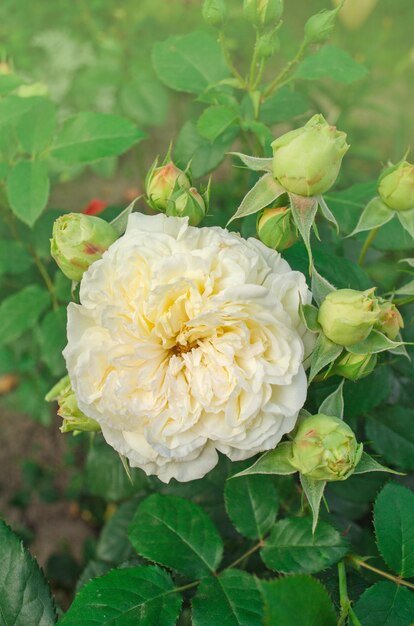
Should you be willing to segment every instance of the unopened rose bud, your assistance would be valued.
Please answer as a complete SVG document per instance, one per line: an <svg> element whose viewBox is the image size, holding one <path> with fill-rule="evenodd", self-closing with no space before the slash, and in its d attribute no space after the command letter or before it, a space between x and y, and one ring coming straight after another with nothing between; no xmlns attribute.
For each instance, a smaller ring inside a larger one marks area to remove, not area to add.
<svg viewBox="0 0 414 626"><path fill-rule="evenodd" d="M78 407L75 395L68 376L65 376L52 388L46 396L46 401L57 401L59 406L57 414L63 419L62 425L60 429L62 433L77 431L96 432L100 430L99 424L94 420L86 416Z"/></svg>
<svg viewBox="0 0 414 626"><path fill-rule="evenodd" d="M257 222L257 233L259 238L264 244L270 248L278 251L282 251L293 245L299 238L291 217L291 210L287 207L279 207L266 209L259 215Z"/></svg>
<svg viewBox="0 0 414 626"><path fill-rule="evenodd" d="M51 254L62 272L70 279L74 281L80 281L84 273L92 263L101 258L102 255L119 236L114 227L103 219L93 216L75 213L69 213L58 218L54 223L51 242Z"/></svg>
<svg viewBox="0 0 414 626"><path fill-rule="evenodd" d="M377 328L391 340L395 340L404 326L404 322L400 312L394 304L390 302L385 302L380 305L380 313Z"/></svg>
<svg viewBox="0 0 414 626"><path fill-rule="evenodd" d="M339 9L335 9L331 10L324 10L310 17L306 23L304 28L305 34L305 40L307 44L318 43L325 43L329 38L334 30L336 18Z"/></svg>
<svg viewBox="0 0 414 626"><path fill-rule="evenodd" d="M196 188L192 187L190 189L177 192L177 196L173 195L167 206L166 212L166 216L188 217L190 225L196 226L204 219L206 212L206 205L203 198Z"/></svg>
<svg viewBox="0 0 414 626"><path fill-rule="evenodd" d="M291 464L304 475L315 480L334 481L345 480L352 474L361 457L363 449L362 444L358 444L351 428L343 421L335 417L318 414L303 420L298 427L292 445L292 453Z"/></svg>
<svg viewBox="0 0 414 626"><path fill-rule="evenodd" d="M243 9L244 17L255 26L259 28L262 28L266 26L276 25L283 13L283 0L244 0Z"/></svg>
<svg viewBox="0 0 414 626"><path fill-rule="evenodd" d="M227 9L224 0L204 0L202 11L203 18L206 23L210 26L219 27L223 25L226 19L227 13Z"/></svg>
<svg viewBox="0 0 414 626"><path fill-rule="evenodd" d="M391 209L398 211L404 211L414 208L414 165L406 161L387 169L381 176L379 180L378 192L384 203Z"/></svg>
<svg viewBox="0 0 414 626"><path fill-rule="evenodd" d="M337 359L330 370L330 375L338 375L348 380L355 381L359 380L369 375L375 368L377 361L377 354L369 354L359 355L346 352L345 354Z"/></svg>
<svg viewBox="0 0 414 626"><path fill-rule="evenodd" d="M191 185L187 175L171 161L165 165L153 168L149 173L145 184L147 196L150 206L156 210L163 211L167 209L168 202L174 192L181 190L189 189Z"/></svg>
<svg viewBox="0 0 414 626"><path fill-rule="evenodd" d="M289 132L281 136L272 143L273 153L273 171L275 177L286 190L303 196L312 196L324 193L333 185L338 175L343 157L350 147L346 142L346 134L329 125L322 115L316 114L303 127Z"/></svg>
<svg viewBox="0 0 414 626"><path fill-rule="evenodd" d="M264 59L268 58L274 54L279 50L280 46L280 41L276 35L271 32L269 32L262 35L258 40L256 46L256 51L258 59Z"/></svg>
<svg viewBox="0 0 414 626"><path fill-rule="evenodd" d="M335 343L344 346L350 346L360 342L367 338L379 318L380 309L377 298L374 297L372 289L363 292L351 289L341 289L329 293L321 305L318 314L318 320L326 337Z"/></svg>

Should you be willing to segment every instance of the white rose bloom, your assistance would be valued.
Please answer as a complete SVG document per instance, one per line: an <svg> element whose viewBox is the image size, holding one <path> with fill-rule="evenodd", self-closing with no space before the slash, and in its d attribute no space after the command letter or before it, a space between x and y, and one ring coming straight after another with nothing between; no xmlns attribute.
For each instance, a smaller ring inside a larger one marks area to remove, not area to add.
<svg viewBox="0 0 414 626"><path fill-rule="evenodd" d="M299 304L310 302L311 296L302 273L292 270L279 254L254 239L246 240L221 228L192 228L186 219L135 213L130 216L126 232L83 275L80 290L81 305L71 303L68 308L68 343L64 351L68 371L80 410L100 423L105 440L131 463L167 483L172 477L182 482L201 478L217 464L219 450L233 460L241 460L275 447L284 434L292 430L307 394L307 382L303 362L311 342L299 315Z"/></svg>

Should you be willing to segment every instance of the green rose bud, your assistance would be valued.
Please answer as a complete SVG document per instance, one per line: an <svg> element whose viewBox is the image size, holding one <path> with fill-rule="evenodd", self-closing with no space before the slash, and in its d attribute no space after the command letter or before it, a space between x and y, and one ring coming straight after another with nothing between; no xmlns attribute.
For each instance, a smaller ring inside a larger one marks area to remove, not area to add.
<svg viewBox="0 0 414 626"><path fill-rule="evenodd" d="M275 178L289 191L304 196L312 196L324 193L333 185L338 175L343 157L350 147L346 142L346 134L329 125L322 115L315 115L302 127L284 134L272 143L273 153L273 170Z"/></svg>
<svg viewBox="0 0 414 626"><path fill-rule="evenodd" d="M166 215L169 216L188 217L190 225L196 226L204 219L206 212L206 204L203 198L196 188L192 187L187 190L184 190L173 195L167 206Z"/></svg>
<svg viewBox="0 0 414 626"><path fill-rule="evenodd" d="M335 343L344 346L350 346L366 339L379 319L380 309L378 301L373 294L373 289L362 292L351 289L341 289L336 291L329 293L320 307L318 315L318 320L326 337Z"/></svg>
<svg viewBox="0 0 414 626"><path fill-rule="evenodd" d="M334 363L330 371L330 375L338 375L352 381L356 381L369 375L374 369L377 362L377 354L371 354L359 355L346 352L343 356L339 357Z"/></svg>
<svg viewBox="0 0 414 626"><path fill-rule="evenodd" d="M339 9L335 9L331 10L324 10L310 17L306 23L304 28L305 34L305 40L307 44L316 43L323 43L328 40L334 30L336 17Z"/></svg>
<svg viewBox="0 0 414 626"><path fill-rule="evenodd" d="M394 304L390 302L385 302L380 305L380 313L377 328L391 340L395 340L404 326L404 322L400 312Z"/></svg>
<svg viewBox="0 0 414 626"><path fill-rule="evenodd" d="M283 11L283 0L244 0L243 9L244 17L255 26L259 28L276 24L281 18Z"/></svg>
<svg viewBox="0 0 414 626"><path fill-rule="evenodd" d="M258 40L256 45L256 49L257 55L259 59L265 59L270 57L278 51L280 47L280 41L274 33L270 32L262 35Z"/></svg>
<svg viewBox="0 0 414 626"><path fill-rule="evenodd" d="M380 197L389 208L398 211L404 211L414 208L414 165L406 161L402 162L386 170L379 179L379 185L378 189Z"/></svg>
<svg viewBox="0 0 414 626"><path fill-rule="evenodd" d="M318 414L303 420L298 427L292 445L292 453L291 464L304 475L314 480L335 481L347 479L353 472L361 457L363 449L362 444L358 444L351 428L343 421L335 417Z"/></svg>
<svg viewBox="0 0 414 626"><path fill-rule="evenodd" d="M266 209L259 215L257 222L257 233L259 238L264 244L270 248L278 251L282 251L293 245L298 239L297 232L292 220L290 207L279 207Z"/></svg>
<svg viewBox="0 0 414 626"><path fill-rule="evenodd" d="M204 0L202 11L203 18L206 23L211 26L215 27L219 27L223 25L225 21L227 14L227 9L224 0Z"/></svg>
<svg viewBox="0 0 414 626"><path fill-rule="evenodd" d="M51 254L62 272L70 279L74 281L80 281L83 274L91 264L100 259L102 255L119 236L115 228L110 224L101 218L77 213L70 213L60 217L54 222L51 243Z"/></svg>
<svg viewBox="0 0 414 626"><path fill-rule="evenodd" d="M59 406L57 414L64 419L60 428L62 433L74 431L79 431L96 432L100 430L99 424L94 420L86 416L78 407L75 395L68 376L65 376L50 390L45 399L49 402L53 401L57 401Z"/></svg>
<svg viewBox="0 0 414 626"><path fill-rule="evenodd" d="M148 174L146 181L146 192L149 204L154 210L165 211L169 201L173 193L180 189L189 189L191 185L189 179L186 174L171 161L160 167L153 167Z"/></svg>

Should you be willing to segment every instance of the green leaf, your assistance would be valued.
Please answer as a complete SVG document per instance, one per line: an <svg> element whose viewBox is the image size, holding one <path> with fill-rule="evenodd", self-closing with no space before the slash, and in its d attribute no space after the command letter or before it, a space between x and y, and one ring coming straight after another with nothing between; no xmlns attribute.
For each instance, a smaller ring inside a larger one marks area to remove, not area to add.
<svg viewBox="0 0 414 626"><path fill-rule="evenodd" d="M20 161L9 170L7 181L7 195L10 206L15 215L30 227L33 225L45 208L49 197L49 187L50 185L47 166L45 162L35 161Z"/></svg>
<svg viewBox="0 0 414 626"><path fill-rule="evenodd" d="M318 203L321 210L323 216L334 225L337 232L338 234L339 232L339 225L337 220L327 204L323 196L322 195L318 197Z"/></svg>
<svg viewBox="0 0 414 626"><path fill-rule="evenodd" d="M123 466L120 456L105 441L101 435L96 435L94 438L86 460L86 485L90 493L103 499L110 502L116 502L126 498L134 494L146 481L143 471L131 469L130 472L131 480Z"/></svg>
<svg viewBox="0 0 414 626"><path fill-rule="evenodd" d="M321 571L340 560L346 553L348 549L347 544L338 531L324 522L319 523L314 533L312 533L312 522L310 518L291 518L281 520L275 524L270 535L261 551L261 555L264 562L270 569L284 573L312 573Z"/></svg>
<svg viewBox="0 0 414 626"><path fill-rule="evenodd" d="M63 626L107 626L111 625L128 626L175 626L181 606L182 598L178 593L174 593L174 585L168 573L155 566L143 566L112 571L86 584L77 595L69 610L59 622Z"/></svg>
<svg viewBox="0 0 414 626"><path fill-rule="evenodd" d="M312 267L312 252L310 244L310 235L312 226L315 220L316 213L318 208L318 200L313 197L306 197L291 193L289 193L290 202L293 220L296 225L303 240L306 248L308 252L310 268Z"/></svg>
<svg viewBox="0 0 414 626"><path fill-rule="evenodd" d="M20 337L24 332L34 327L40 316L50 303L48 292L36 285L26 287L20 291L4 299L0 305L0 345L9 343Z"/></svg>
<svg viewBox="0 0 414 626"><path fill-rule="evenodd" d="M373 370L375 371L367 377L357 382L347 381L344 386L344 398L347 416L352 417L360 417L373 409L386 399L391 392L393 384L393 378L390 368L382 365Z"/></svg>
<svg viewBox="0 0 414 626"><path fill-rule="evenodd" d="M259 179L244 197L236 212L229 221L229 223L236 219L257 213L259 211L268 205L281 195L287 191L276 181L271 173L267 173Z"/></svg>
<svg viewBox="0 0 414 626"><path fill-rule="evenodd" d="M305 113L311 108L310 104L300 93L292 91L290 87L285 86L280 89L263 103L260 110L260 120L269 126L286 121Z"/></svg>
<svg viewBox="0 0 414 626"><path fill-rule="evenodd" d="M389 568L403 578L410 578L414 576L414 493L401 485L388 482L382 490L376 500L374 508L374 522L377 544L382 555Z"/></svg>
<svg viewBox="0 0 414 626"><path fill-rule="evenodd" d="M38 100L36 97L24 98L14 95L10 95L0 101L0 128L3 127L2 133L4 128L13 126L18 121L21 116L35 106Z"/></svg>
<svg viewBox="0 0 414 626"><path fill-rule="evenodd" d="M214 37L204 32L200 31L181 36L172 36L162 42L155 43L152 50L152 60L154 68L161 81L174 90L200 94L208 88L229 76L229 71L225 62L221 48Z"/></svg>
<svg viewBox="0 0 414 626"><path fill-rule="evenodd" d="M208 577L202 581L192 602L192 625L197 626L210 626L214 625L237 626L263 626L263 604L261 594L256 579L248 573L238 570L230 569L225 571L217 577Z"/></svg>
<svg viewBox="0 0 414 626"><path fill-rule="evenodd" d="M394 295L410 295L408 296L414 295L414 280L410 281L400 288L394 291Z"/></svg>
<svg viewBox="0 0 414 626"><path fill-rule="evenodd" d="M394 216L394 212L385 205L379 197L375 197L368 203L362 213L356 226L352 232L348 237L350 237L358 233L380 227L390 221Z"/></svg>
<svg viewBox="0 0 414 626"><path fill-rule="evenodd" d="M363 341L348 347L347 350L354 354L358 354L377 353L399 347L402 343L400 342L393 341L377 330L373 330L367 338Z"/></svg>
<svg viewBox="0 0 414 626"><path fill-rule="evenodd" d="M308 329L312 332L320 332L321 328L317 319L318 317L318 309L312 305L306 304L300 306L301 313L305 324Z"/></svg>
<svg viewBox="0 0 414 626"><path fill-rule="evenodd" d="M221 163L232 144L237 134L237 127L231 127L222 135L212 142L206 139L199 134L195 122L189 121L184 124L177 138L174 151L174 158L181 167L186 167L191 160L191 171L195 179L203 176L216 168Z"/></svg>
<svg viewBox="0 0 414 626"><path fill-rule="evenodd" d="M290 576L269 581L261 581L265 604L265 626L336 626L337 621L335 611L331 600L326 590L320 582L309 576L298 575L300 576Z"/></svg>
<svg viewBox="0 0 414 626"><path fill-rule="evenodd" d="M401 224L398 218L389 222L381 228L372 245L375 249L383 251L396 251L400 252L405 250L411 253L413 246L413 238Z"/></svg>
<svg viewBox="0 0 414 626"><path fill-rule="evenodd" d="M140 506L131 524L129 536L131 542L139 554L151 560L171 568L191 578L198 578L215 571L221 560L223 548L222 541L215 527L207 515L201 508L189 501L178 497L154 494L144 500Z"/></svg>
<svg viewBox="0 0 414 626"><path fill-rule="evenodd" d="M0 616L2 625L25 626L29 624L36 624L36 626L49 626L56 622L55 610L48 585L41 570L32 556L23 546L20 540L4 522L0 520Z"/></svg>
<svg viewBox="0 0 414 626"><path fill-rule="evenodd" d="M313 54L305 58L300 64L294 74L295 78L299 78L305 80L317 80L323 78L329 78L341 83L348 84L361 79L367 75L368 71L365 66L357 62L344 50L332 45L326 45Z"/></svg>
<svg viewBox="0 0 414 626"><path fill-rule="evenodd" d="M128 538L128 529L129 525L132 520L137 508L137 499L132 499L120 505L106 523L100 535L95 555L98 560L117 565L121 564L134 556L135 552Z"/></svg>
<svg viewBox="0 0 414 626"><path fill-rule="evenodd" d="M145 75L129 82L122 87L120 95L122 105L127 116L134 120L139 124L143 126L160 126L165 123L167 117L169 105L169 96L167 90L157 79L150 75Z"/></svg>
<svg viewBox="0 0 414 626"><path fill-rule="evenodd" d="M65 346L67 341L66 336L66 320L67 322L66 308L62 307L48 313L43 320L38 330L38 334L41 351L42 360L46 363L53 375L58 376L65 372L65 363L62 355L62 351Z"/></svg>
<svg viewBox="0 0 414 626"><path fill-rule="evenodd" d="M318 272L315 266L313 266L312 271L311 283L311 287L313 298L316 302L320 305L331 292L335 291L335 287L324 277Z"/></svg>
<svg viewBox="0 0 414 626"><path fill-rule="evenodd" d="M7 274L13 274L11 275L19 274L28 270L33 263L33 259L23 244L17 241L4 239L0 241L0 275Z"/></svg>
<svg viewBox="0 0 414 626"><path fill-rule="evenodd" d="M354 475L367 473L372 472L385 472L394 474L403 475L401 473L391 469L382 465L374 458L365 452L363 452L361 458L354 471Z"/></svg>
<svg viewBox="0 0 414 626"><path fill-rule="evenodd" d="M275 520L279 504L276 491L272 481L268 476L252 475L248 475L226 482L224 494L225 500L226 510L231 520L238 531L243 535L249 538L255 539L257 538L262 539L272 526Z"/></svg>
<svg viewBox="0 0 414 626"><path fill-rule="evenodd" d="M410 235L411 239L414 239L414 209L406 211L401 211L397 212L397 216L402 226L409 235Z"/></svg>
<svg viewBox="0 0 414 626"><path fill-rule="evenodd" d="M38 102L27 112L21 116L16 127L17 134L21 145L25 151L31 154L38 153L47 147L51 141L54 133L56 122L56 108L53 102L45 98L38 98Z"/></svg>
<svg viewBox="0 0 414 626"><path fill-rule="evenodd" d="M13 91L20 86L24 82L17 75L13 74L0 74L0 95L5 95Z"/></svg>
<svg viewBox="0 0 414 626"><path fill-rule="evenodd" d="M66 120L56 138L50 153L55 157L69 165L95 161L103 158L122 154L145 136L134 124L122 117L91 112L81 112Z"/></svg>
<svg viewBox="0 0 414 626"><path fill-rule="evenodd" d="M411 626L414 614L414 593L405 587L396 585L393 582L381 581L368 589L364 592L354 606L354 610L357 617L363 626Z"/></svg>
<svg viewBox="0 0 414 626"><path fill-rule="evenodd" d="M327 396L320 406L319 409L319 413L343 419L344 409L343 389L344 381L342 381L334 392Z"/></svg>
<svg viewBox="0 0 414 626"><path fill-rule="evenodd" d="M366 425L366 433L371 445L377 453L381 454L388 463L395 465L405 470L414 470L414 431L413 427L414 419L414 410L400 406L391 407L387 406L378 411L367 416Z"/></svg>
<svg viewBox="0 0 414 626"><path fill-rule="evenodd" d="M329 340L325 335L321 333L316 342L311 358L311 365L309 377L309 382L311 382L320 371L335 360L341 353L343 348Z"/></svg>
<svg viewBox="0 0 414 626"><path fill-rule="evenodd" d="M218 106L211 106L204 110L197 122L197 129L201 136L211 141L213 141L229 128L237 119L237 115L233 109L224 105L220 105Z"/></svg>
<svg viewBox="0 0 414 626"><path fill-rule="evenodd" d="M326 481L316 481L300 473L300 481L304 492L312 511L312 532L314 533L317 526L321 502L326 485Z"/></svg>
<svg viewBox="0 0 414 626"><path fill-rule="evenodd" d="M231 477L232 480L242 476L258 474L291 475L297 471L290 463L291 453L291 442L284 442L278 444L276 448L265 453L251 466Z"/></svg>

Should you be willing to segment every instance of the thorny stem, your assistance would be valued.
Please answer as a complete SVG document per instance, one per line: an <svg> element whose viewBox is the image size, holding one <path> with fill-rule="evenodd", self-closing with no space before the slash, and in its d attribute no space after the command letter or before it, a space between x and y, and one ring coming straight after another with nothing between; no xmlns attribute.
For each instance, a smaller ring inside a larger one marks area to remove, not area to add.
<svg viewBox="0 0 414 626"><path fill-rule="evenodd" d="M340 596L340 614L337 626L346 626L348 616L349 616L354 626L362 626L360 622L352 609L351 602L348 595L347 586L346 571L344 562L343 561L338 564L339 596Z"/></svg>
<svg viewBox="0 0 414 626"><path fill-rule="evenodd" d="M242 87L246 87L246 81L237 69L234 64L229 51L227 45L223 32L219 33L218 41L222 48L226 62L234 76L240 81Z"/></svg>
<svg viewBox="0 0 414 626"><path fill-rule="evenodd" d="M260 35L258 29L256 32L256 39L254 47L253 52L250 68L249 77L249 88L254 91L254 86L256 82L255 74L256 70L257 62L257 48L259 40Z"/></svg>
<svg viewBox="0 0 414 626"><path fill-rule="evenodd" d="M379 227L372 229L369 233L364 243L360 253L358 261L358 265L362 266L369 248L377 235L379 231Z"/></svg>
<svg viewBox="0 0 414 626"><path fill-rule="evenodd" d="M402 585L414 590L414 584L400 578L389 573L379 569L371 565L362 559L355 556L351 556L348 560L352 564L369 570L385 578L392 581L398 585Z"/></svg>
<svg viewBox="0 0 414 626"><path fill-rule="evenodd" d="M275 90L275 89L284 85L292 79L290 75L292 71L302 58L307 48L307 44L305 40L303 40L294 58L289 61L285 67L268 86L263 95L263 99L265 99L271 95Z"/></svg>

